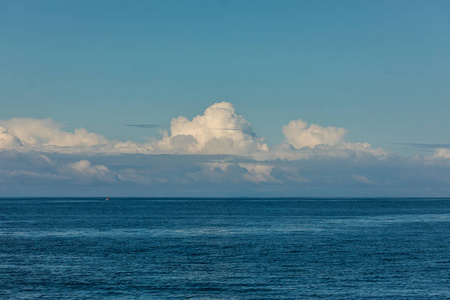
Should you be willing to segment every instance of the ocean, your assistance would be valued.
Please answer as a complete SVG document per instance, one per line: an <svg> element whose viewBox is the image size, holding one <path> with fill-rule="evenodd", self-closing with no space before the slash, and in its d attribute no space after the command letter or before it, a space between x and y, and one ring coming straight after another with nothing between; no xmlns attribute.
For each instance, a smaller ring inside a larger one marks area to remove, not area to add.
<svg viewBox="0 0 450 300"><path fill-rule="evenodd" d="M182 199L149 199L113 198L106 202L104 198L29 198L25 199L0 199L0 299L271 299L450 299L450 199L387 198L315 199L311 198L287 199Z"/></svg>

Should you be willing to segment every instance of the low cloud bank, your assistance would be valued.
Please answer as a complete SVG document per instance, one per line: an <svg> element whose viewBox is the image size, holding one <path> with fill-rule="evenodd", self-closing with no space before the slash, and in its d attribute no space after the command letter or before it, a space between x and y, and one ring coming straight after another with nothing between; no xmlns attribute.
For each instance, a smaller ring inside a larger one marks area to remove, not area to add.
<svg viewBox="0 0 450 300"><path fill-rule="evenodd" d="M450 164L429 162L423 158L417 157L409 159L391 155L383 160L367 157L358 160L346 157L321 157L317 156L300 160L277 160L258 161L250 157L231 155L149 155L145 154L101 155L91 155L87 158L82 155L51 153L45 155L32 152L22 153L11 150L0 151L0 197L11 196L142 196L146 197L167 196L263 196L324 196L447 196L450 192Z"/></svg>
<svg viewBox="0 0 450 300"><path fill-rule="evenodd" d="M113 192L117 195L130 196L360 196L441 196L450 194L450 148L437 148L431 156L400 157L381 148L373 148L369 143L350 143L345 141L346 129L332 126L324 127L297 119L288 123L282 129L285 139L283 143L270 149L253 130L250 123L242 116L236 113L234 106L227 101L210 105L203 113L190 120L182 116L172 119L169 131L163 132L161 138L142 143L131 141L123 142L109 139L80 127L72 132L65 131L61 125L49 119L18 118L0 121L0 196L17 195L68 195L89 196Z"/></svg>
<svg viewBox="0 0 450 300"><path fill-rule="evenodd" d="M75 129L73 133L61 129L62 126L50 119L14 118L8 120L0 121L0 149L15 150L25 152L34 151L52 153L148 153L152 150L151 145L145 144L140 144L130 141L124 142L109 140L100 134L89 132L83 128Z"/></svg>

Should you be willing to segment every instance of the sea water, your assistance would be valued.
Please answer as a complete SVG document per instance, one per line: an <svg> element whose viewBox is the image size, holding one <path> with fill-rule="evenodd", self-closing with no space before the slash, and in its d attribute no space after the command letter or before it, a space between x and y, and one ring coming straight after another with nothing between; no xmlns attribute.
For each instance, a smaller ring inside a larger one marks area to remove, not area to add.
<svg viewBox="0 0 450 300"><path fill-rule="evenodd" d="M0 199L0 298L5 299L189 299L387 299L450 299L450 199L196 199L93 199L37 199Z"/></svg>

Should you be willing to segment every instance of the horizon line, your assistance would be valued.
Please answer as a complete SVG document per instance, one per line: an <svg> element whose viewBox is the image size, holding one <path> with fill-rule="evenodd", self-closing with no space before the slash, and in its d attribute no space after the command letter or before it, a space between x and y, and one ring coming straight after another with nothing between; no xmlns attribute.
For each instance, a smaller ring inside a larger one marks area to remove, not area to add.
<svg viewBox="0 0 450 300"><path fill-rule="evenodd" d="M105 197L97 196L93 197L87 196L29 196L7 196L5 197L0 197L0 200L52 200L56 199L79 200L103 200L107 198L110 200L343 200L347 199L352 200L359 199L364 200L366 199L371 200L380 199L378 200L387 199L439 199L443 200L447 199L450 200L450 196L428 196L424 197L412 196L367 196L363 197L355 196L341 196L337 197L327 196L320 197L310 196L289 196L275 197L277 196L269 197L255 197L251 196L245 197L238 196L226 197L197 197L193 196L185 197L160 196L150 197L138 197L134 196L128 197L124 196L110 197Z"/></svg>

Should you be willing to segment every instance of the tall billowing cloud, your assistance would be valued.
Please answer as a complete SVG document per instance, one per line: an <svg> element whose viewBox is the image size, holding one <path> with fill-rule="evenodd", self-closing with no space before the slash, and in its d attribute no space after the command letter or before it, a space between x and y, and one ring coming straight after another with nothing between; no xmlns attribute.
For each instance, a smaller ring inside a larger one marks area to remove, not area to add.
<svg viewBox="0 0 450 300"><path fill-rule="evenodd" d="M311 124L308 128L308 123L299 119L297 120L293 120L283 127L283 133L285 136L286 142L288 143L297 149L300 149L306 147L313 148L319 145L323 145L334 146L340 143L342 143L348 131L343 128L333 127L331 126L327 127L323 127L316 124Z"/></svg>
<svg viewBox="0 0 450 300"><path fill-rule="evenodd" d="M258 151L268 151L268 146L262 142L262 139L257 137L254 133L249 122L244 119L243 116L236 114L234 106L231 103L225 102L216 103L207 108L203 115L196 116L192 121L182 116L172 120L170 130L170 136L166 133L164 137L158 144L158 148L162 151L172 151L178 153L228 154L246 154Z"/></svg>

